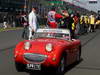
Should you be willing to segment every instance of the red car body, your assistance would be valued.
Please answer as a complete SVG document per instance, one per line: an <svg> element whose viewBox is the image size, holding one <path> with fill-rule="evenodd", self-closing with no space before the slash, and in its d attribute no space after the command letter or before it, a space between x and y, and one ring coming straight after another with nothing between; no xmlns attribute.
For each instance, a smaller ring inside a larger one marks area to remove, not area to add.
<svg viewBox="0 0 100 75"><path fill-rule="evenodd" d="M31 40L25 40L19 43L16 47L14 51L14 59L16 63L25 64L23 65L32 64L40 64L45 67L59 67L59 65L61 62L62 57L64 57L64 62L67 62L63 64L65 64L68 65L73 63L79 60L78 58L80 58L81 52L81 44L80 40L76 39L67 40L56 38L50 37L52 38L44 37L45 38L40 37L39 38L35 38ZM26 42L28 42L30 46L28 50L24 50L26 49L24 47ZM51 51L47 51L46 49L46 45L48 45L50 48L52 45L52 49Z"/></svg>

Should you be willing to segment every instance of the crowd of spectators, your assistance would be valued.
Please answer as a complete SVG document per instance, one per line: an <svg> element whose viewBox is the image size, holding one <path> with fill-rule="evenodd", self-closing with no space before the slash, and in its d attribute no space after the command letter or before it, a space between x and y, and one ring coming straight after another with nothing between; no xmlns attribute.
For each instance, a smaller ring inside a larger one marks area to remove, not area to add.
<svg viewBox="0 0 100 75"><path fill-rule="evenodd" d="M48 11L45 12L45 15L41 16L37 9L37 14L36 14L38 22L39 27L44 26L42 27L56 28L60 28L69 29L72 35L72 37L76 37L73 35L81 35L85 33L94 32L95 32L95 29L99 26L100 22L100 16L98 16L95 14L91 12L91 13L82 14L81 11L74 11L74 13L70 13L69 14L68 9L62 9L62 10L58 8L54 8L54 7L52 8ZM0 17L0 21L4 24L2 26L4 29L8 27L25 27L29 25L28 22L28 13L22 12L18 13L16 13L10 14L8 13L4 15L2 15L2 20Z"/></svg>

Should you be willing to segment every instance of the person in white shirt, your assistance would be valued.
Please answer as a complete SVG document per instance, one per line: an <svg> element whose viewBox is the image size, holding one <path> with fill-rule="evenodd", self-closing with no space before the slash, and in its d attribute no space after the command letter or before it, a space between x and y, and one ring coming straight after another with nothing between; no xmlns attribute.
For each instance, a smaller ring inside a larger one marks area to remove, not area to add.
<svg viewBox="0 0 100 75"><path fill-rule="evenodd" d="M36 9L33 7L31 12L30 12L28 17L29 21L29 41L32 37L32 35L37 29L37 19L35 11L36 13Z"/></svg>

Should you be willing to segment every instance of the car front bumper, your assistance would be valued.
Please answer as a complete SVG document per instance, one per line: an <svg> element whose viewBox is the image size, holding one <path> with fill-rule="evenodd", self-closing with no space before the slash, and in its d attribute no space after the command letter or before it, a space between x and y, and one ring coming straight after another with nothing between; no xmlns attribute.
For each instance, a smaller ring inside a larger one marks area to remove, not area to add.
<svg viewBox="0 0 100 75"><path fill-rule="evenodd" d="M51 54L53 55L47 55L35 53L25 53L21 54L16 55L15 59L14 57L16 63L17 62L24 64L31 64L29 63L34 64L41 64L41 65L49 67L50 65L50 67L54 67L58 66L59 62L59 59L55 56L57 55Z"/></svg>

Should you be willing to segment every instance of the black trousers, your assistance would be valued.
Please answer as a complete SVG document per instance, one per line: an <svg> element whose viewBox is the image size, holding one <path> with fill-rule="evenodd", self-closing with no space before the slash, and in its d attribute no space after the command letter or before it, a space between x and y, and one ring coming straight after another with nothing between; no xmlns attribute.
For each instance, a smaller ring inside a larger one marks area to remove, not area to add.
<svg viewBox="0 0 100 75"><path fill-rule="evenodd" d="M28 26L25 26L22 33L22 38L24 39L28 39L28 34L29 36L28 32L29 32Z"/></svg>

